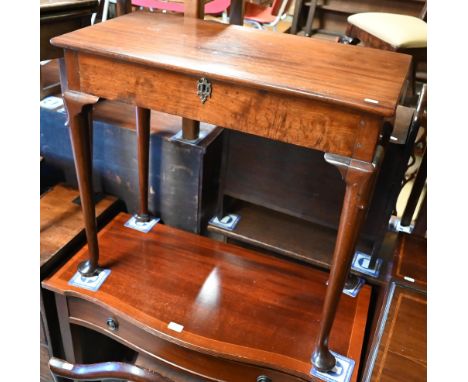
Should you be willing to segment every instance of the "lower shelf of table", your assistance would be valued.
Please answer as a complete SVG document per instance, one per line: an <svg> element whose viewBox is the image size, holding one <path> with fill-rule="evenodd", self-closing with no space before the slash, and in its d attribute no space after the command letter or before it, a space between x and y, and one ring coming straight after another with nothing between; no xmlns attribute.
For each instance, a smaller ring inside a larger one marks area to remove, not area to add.
<svg viewBox="0 0 468 382"><path fill-rule="evenodd" d="M51 277L43 282L44 287L66 297L70 322L104 333L152 357L188 370L195 375L227 381L245 381L263 371L279 376L275 380L294 381L299 379L312 381L310 360L318 330L328 274L306 265L274 257L178 230L158 223L147 235L123 226L130 215L120 214L99 233L100 265L112 271L99 290L95 292L73 286L68 283L76 271L77 264L88 255L86 246ZM330 349L356 360L354 380L357 376L369 304L371 288L366 285L356 298L342 296L330 340ZM119 322L118 329L112 332L105 323L110 316ZM183 326L180 331L171 330L172 322Z"/></svg>

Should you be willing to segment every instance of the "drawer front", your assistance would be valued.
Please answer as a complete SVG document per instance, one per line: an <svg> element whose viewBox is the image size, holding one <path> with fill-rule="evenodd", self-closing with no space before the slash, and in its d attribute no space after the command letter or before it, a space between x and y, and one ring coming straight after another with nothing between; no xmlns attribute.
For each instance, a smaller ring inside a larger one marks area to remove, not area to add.
<svg viewBox="0 0 468 382"><path fill-rule="evenodd" d="M121 342L137 351L143 350L157 359L202 377L207 380L242 382L256 382L258 377L264 376L270 379L262 379L266 382L303 382L303 379L269 369L249 365L202 353L180 346L149 333L141 328L119 316L110 312L103 308L92 303L73 297L67 297L70 323L84 326L109 336Z"/></svg>
<svg viewBox="0 0 468 382"><path fill-rule="evenodd" d="M382 117L327 102L252 88L244 85L228 83L210 78L211 94L203 103L198 94L198 82L200 78L192 75L148 67L138 64L131 64L89 54L66 51L65 55L67 64L69 89L79 91L112 100L119 100L142 107L205 122L259 136L318 150L371 161L382 123Z"/></svg>

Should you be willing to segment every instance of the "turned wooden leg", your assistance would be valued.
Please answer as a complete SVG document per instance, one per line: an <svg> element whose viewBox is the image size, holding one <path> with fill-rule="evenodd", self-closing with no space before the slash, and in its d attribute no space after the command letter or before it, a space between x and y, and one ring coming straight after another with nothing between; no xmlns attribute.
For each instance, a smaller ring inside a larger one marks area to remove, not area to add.
<svg viewBox="0 0 468 382"><path fill-rule="evenodd" d="M41 100L50 95L56 94L56 93L60 92L60 83L56 83L47 85L44 83L44 79L42 73L43 72L42 65L40 65L40 100Z"/></svg>
<svg viewBox="0 0 468 382"><path fill-rule="evenodd" d="M373 164L332 154L325 154L325 160L329 163L335 165L341 173L346 184L346 188L334 252L331 270L322 313L319 332L315 349L312 358L312 362L316 369L322 371L330 371L335 365L336 360L329 350L328 343L330 333L344 285L351 265L359 232L364 218L371 193L376 168L383 154L380 146L376 153L376 159Z"/></svg>
<svg viewBox="0 0 468 382"><path fill-rule="evenodd" d="M229 13L229 23L232 25L241 25L242 27L244 20L244 0L232 0L231 3Z"/></svg>
<svg viewBox="0 0 468 382"><path fill-rule="evenodd" d="M93 196L92 177L92 154L91 143L90 114L92 110L92 106L98 101L98 97L74 91L68 90L64 92L64 101L68 114L70 134L78 183L85 226L85 230L88 244L89 259L81 263L78 268L79 272L84 276L91 276L95 275L98 269L99 252L98 247L95 208Z"/></svg>
<svg viewBox="0 0 468 382"><path fill-rule="evenodd" d="M150 120L151 110L136 106L136 126L137 140L138 164L139 184L140 204L137 220L141 222L148 222L150 219L148 208L148 193L149 171Z"/></svg>
<svg viewBox="0 0 468 382"><path fill-rule="evenodd" d="M129 0L117 0L116 3L116 16L121 16L132 12L132 8L131 1Z"/></svg>
<svg viewBox="0 0 468 382"><path fill-rule="evenodd" d="M192 18L203 19L204 17L204 3L203 1L193 0L185 0L184 2L185 6L184 11L184 17L188 18Z"/></svg>
<svg viewBox="0 0 468 382"><path fill-rule="evenodd" d="M296 34L298 33L300 28L299 26L299 22L301 18L301 11L303 6L304 0L295 0L294 11L293 19L290 33L292 34Z"/></svg>
<svg viewBox="0 0 468 382"><path fill-rule="evenodd" d="M316 7L317 3L317 0L311 0L307 19L306 24L305 31L305 35L306 37L310 37L312 34L312 28L313 20L315 16Z"/></svg>

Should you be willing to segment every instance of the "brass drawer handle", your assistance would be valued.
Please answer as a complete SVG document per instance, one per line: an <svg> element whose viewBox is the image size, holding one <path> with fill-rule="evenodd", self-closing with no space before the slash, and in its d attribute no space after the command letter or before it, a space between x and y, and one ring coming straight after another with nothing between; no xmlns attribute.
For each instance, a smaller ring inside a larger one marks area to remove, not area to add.
<svg viewBox="0 0 468 382"><path fill-rule="evenodd" d="M118 328L118 323L115 319L111 318L108 318L106 323L109 330L114 331L116 331Z"/></svg>

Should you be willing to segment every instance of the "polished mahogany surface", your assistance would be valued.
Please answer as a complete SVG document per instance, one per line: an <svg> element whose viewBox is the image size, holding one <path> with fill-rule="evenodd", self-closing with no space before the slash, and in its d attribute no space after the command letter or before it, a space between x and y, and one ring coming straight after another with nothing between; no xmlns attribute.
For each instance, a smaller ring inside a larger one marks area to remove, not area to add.
<svg viewBox="0 0 468 382"><path fill-rule="evenodd" d="M426 295L392 283L390 305L383 334L378 346L377 357L370 378L365 381L396 382L404 381L422 382L427 380L427 300Z"/></svg>
<svg viewBox="0 0 468 382"><path fill-rule="evenodd" d="M111 273L98 292L93 292L71 286L67 283L76 271L78 262L88 255L86 246L54 275L43 283L44 287L64 295L78 297L113 311L151 334L185 347L217 356L265 366L310 379L311 359L325 293L328 274L306 266L215 241L159 224L146 234L122 226L130 215L120 214L99 233L101 266L111 269ZM330 341L331 349L359 361L371 289L366 285L355 300L343 294ZM167 328L170 321L185 326L180 334Z"/></svg>
<svg viewBox="0 0 468 382"><path fill-rule="evenodd" d="M394 278L400 282L426 291L427 285L427 239L412 235L401 233L399 235L397 247L395 250L394 267Z"/></svg>
<svg viewBox="0 0 468 382"><path fill-rule="evenodd" d="M333 103L384 116L392 116L399 100L401 91L409 69L411 56L311 39L303 39L294 35L272 33L235 26L146 12L134 12L127 15L87 28L54 38L51 42L56 46L68 49L97 54L117 60L143 64L147 66L190 74L233 83L243 84L251 87Z"/></svg>

